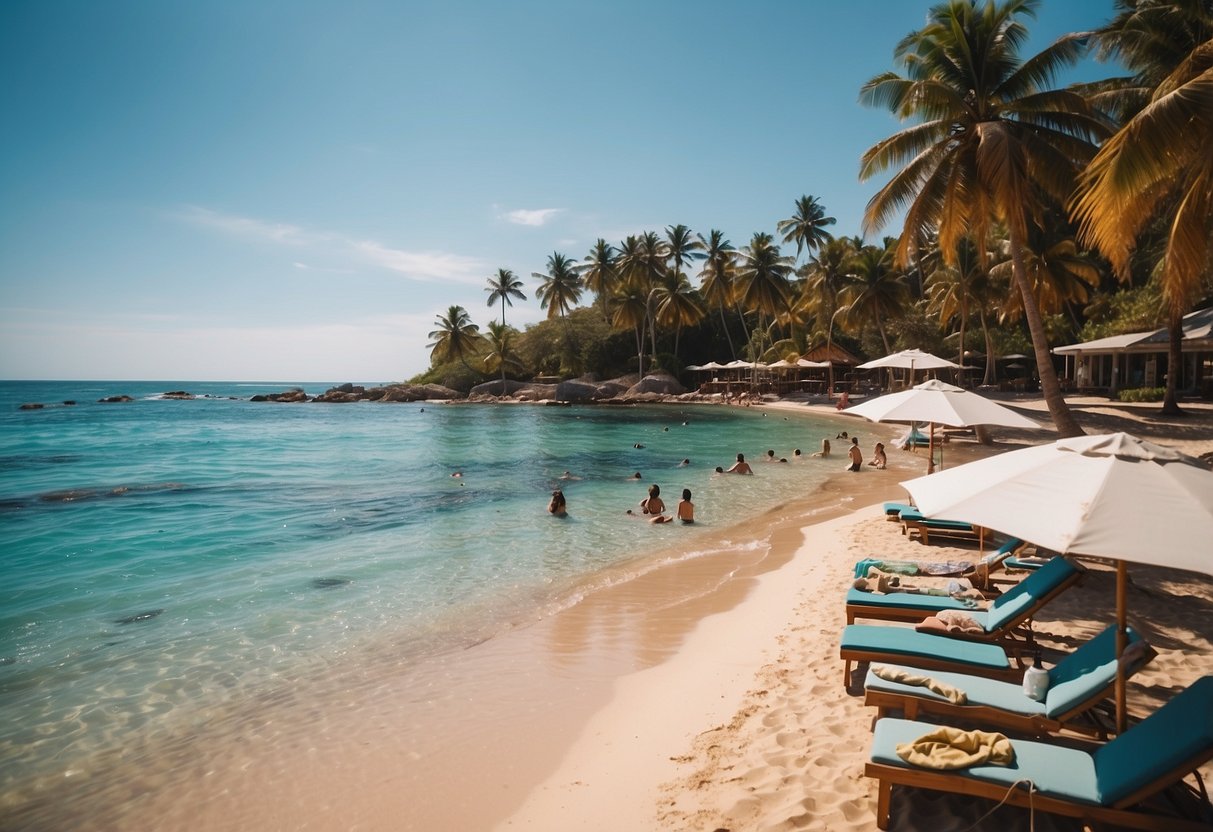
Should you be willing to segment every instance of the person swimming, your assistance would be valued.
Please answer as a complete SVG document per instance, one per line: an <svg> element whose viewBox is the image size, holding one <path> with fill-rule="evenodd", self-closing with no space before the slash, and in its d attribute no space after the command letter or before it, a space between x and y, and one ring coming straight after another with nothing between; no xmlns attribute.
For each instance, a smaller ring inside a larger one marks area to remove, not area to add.
<svg viewBox="0 0 1213 832"><path fill-rule="evenodd" d="M691 463L689 458L685 458L679 463L678 467L688 467Z"/></svg>
<svg viewBox="0 0 1213 832"><path fill-rule="evenodd" d="M566 499L562 491L558 489L553 491L547 510L551 515L559 517L567 517L567 506Z"/></svg>

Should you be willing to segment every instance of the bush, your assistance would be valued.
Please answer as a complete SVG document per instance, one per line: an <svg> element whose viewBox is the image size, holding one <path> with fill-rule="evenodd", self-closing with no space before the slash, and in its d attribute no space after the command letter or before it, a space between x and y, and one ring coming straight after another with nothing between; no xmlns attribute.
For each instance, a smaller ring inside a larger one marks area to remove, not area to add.
<svg viewBox="0 0 1213 832"><path fill-rule="evenodd" d="M1151 388L1138 388L1126 389L1119 391L1118 397L1120 402L1158 402L1163 400L1165 396L1165 388L1159 387Z"/></svg>

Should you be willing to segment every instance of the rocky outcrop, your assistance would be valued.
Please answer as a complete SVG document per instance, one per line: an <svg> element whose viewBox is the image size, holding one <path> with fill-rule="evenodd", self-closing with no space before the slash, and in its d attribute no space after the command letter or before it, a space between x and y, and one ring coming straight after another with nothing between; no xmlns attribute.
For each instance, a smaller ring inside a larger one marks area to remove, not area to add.
<svg viewBox="0 0 1213 832"><path fill-rule="evenodd" d="M529 387L527 383L508 379L504 380L497 379L474 386L469 392L469 399L482 400L492 397L507 397L516 395L518 391Z"/></svg>
<svg viewBox="0 0 1213 832"><path fill-rule="evenodd" d="M43 409L45 405L41 403L24 403L19 406L19 410L38 410Z"/></svg>
<svg viewBox="0 0 1213 832"><path fill-rule="evenodd" d="M279 393L263 394L254 395L250 400L254 402L272 402L291 403L306 402L310 400L305 392L300 388L293 388Z"/></svg>
<svg viewBox="0 0 1213 832"><path fill-rule="evenodd" d="M98 400L99 403L123 403L132 402L135 400L128 395L116 395L103 398Z"/></svg>
<svg viewBox="0 0 1213 832"><path fill-rule="evenodd" d="M312 400L318 403L348 403L362 401L367 391L363 386L348 383L329 389Z"/></svg>
<svg viewBox="0 0 1213 832"><path fill-rule="evenodd" d="M663 372L647 375L631 387L623 394L623 398L630 400L652 401L655 394L659 401L663 397L682 395L688 391L671 375Z"/></svg>
<svg viewBox="0 0 1213 832"><path fill-rule="evenodd" d="M173 391L169 392L165 392L160 397L164 399L185 400L190 400L195 398L194 394L184 391Z"/></svg>
<svg viewBox="0 0 1213 832"><path fill-rule="evenodd" d="M556 401L574 403L584 403L610 396L603 396L596 384L575 380L569 380L558 383L553 396Z"/></svg>

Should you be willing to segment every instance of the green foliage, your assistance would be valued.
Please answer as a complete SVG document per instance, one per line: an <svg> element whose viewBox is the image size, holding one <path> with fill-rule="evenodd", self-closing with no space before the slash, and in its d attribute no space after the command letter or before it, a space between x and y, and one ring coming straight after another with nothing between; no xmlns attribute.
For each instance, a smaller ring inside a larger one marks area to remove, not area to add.
<svg viewBox="0 0 1213 832"><path fill-rule="evenodd" d="M474 386L492 377L484 374L478 373L459 361L450 361L432 367L428 370L410 379L408 383L419 384L438 384L463 393L467 392Z"/></svg>
<svg viewBox="0 0 1213 832"><path fill-rule="evenodd" d="M1121 402L1158 402L1163 400L1166 392L1166 387L1153 387L1149 388L1140 388L1124 389L1118 392L1118 397Z"/></svg>
<svg viewBox="0 0 1213 832"><path fill-rule="evenodd" d="M1161 292L1156 282L1152 281L1142 286L1108 294L1097 294L1085 308L1086 322L1078 334L1078 341L1088 341L1123 334L1152 330L1165 325L1165 316L1163 312Z"/></svg>

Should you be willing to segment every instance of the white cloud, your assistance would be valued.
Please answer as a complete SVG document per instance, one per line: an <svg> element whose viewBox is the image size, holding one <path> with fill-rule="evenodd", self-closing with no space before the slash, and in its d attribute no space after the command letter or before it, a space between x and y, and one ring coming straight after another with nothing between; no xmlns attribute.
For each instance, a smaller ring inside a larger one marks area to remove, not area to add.
<svg viewBox="0 0 1213 832"><path fill-rule="evenodd" d="M274 244L306 249L325 259L351 259L356 263L393 271L413 280L428 282L482 283L486 265L476 258L447 252L413 251L395 248L375 240L359 240L337 232L309 230L293 225L228 214L197 206L187 206L176 216L189 223L233 236L255 239ZM295 259L292 263L297 270L347 274L354 269L333 267L319 268Z"/></svg>
<svg viewBox="0 0 1213 832"><path fill-rule="evenodd" d="M485 267L478 259L465 256L441 252L414 252L390 248L372 240L357 241L347 241L362 259L374 265L404 274L412 279L431 282L448 281L480 284L485 281L481 273Z"/></svg>
<svg viewBox="0 0 1213 832"><path fill-rule="evenodd" d="M514 224L537 227L545 225L547 221L564 210L557 208L547 208L543 209L518 209L505 213L506 220Z"/></svg>
<svg viewBox="0 0 1213 832"><path fill-rule="evenodd" d="M268 222L252 218L226 214L197 206L186 206L179 216L189 223L211 228L237 236L257 238L273 242L287 244L300 244L310 242L310 237L300 228L289 224Z"/></svg>

